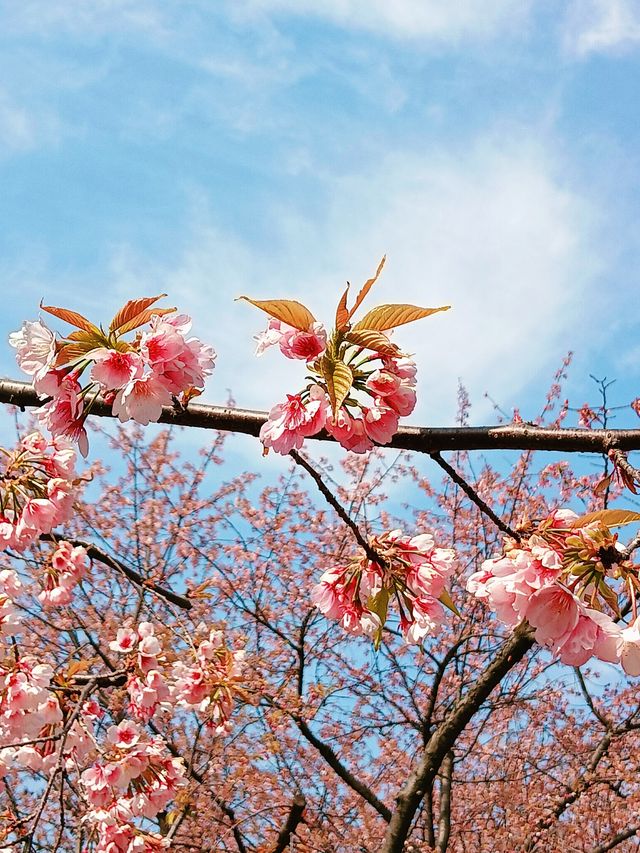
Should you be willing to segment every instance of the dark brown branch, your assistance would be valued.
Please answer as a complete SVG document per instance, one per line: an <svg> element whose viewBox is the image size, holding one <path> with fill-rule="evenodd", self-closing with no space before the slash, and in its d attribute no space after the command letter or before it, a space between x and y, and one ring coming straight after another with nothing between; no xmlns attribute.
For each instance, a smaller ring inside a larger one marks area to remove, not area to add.
<svg viewBox="0 0 640 853"><path fill-rule="evenodd" d="M273 853L285 853L289 848L291 843L291 839L303 817L303 813L306 806L306 801L304 796L301 792L297 792L294 796L293 800L285 825L279 834L273 849Z"/></svg>
<svg viewBox="0 0 640 853"><path fill-rule="evenodd" d="M289 454L297 464L304 468L310 475L317 485L320 491L327 501L334 509L340 518L349 528L352 532L356 540L365 552L369 560L382 566L386 566L386 560L373 549L361 532L358 527L325 484L320 474L313 467L310 463L295 450L291 450Z"/></svg>
<svg viewBox="0 0 640 853"><path fill-rule="evenodd" d="M508 535L516 541L520 541L520 535L515 531L496 514L491 508L448 462L444 460L439 452L434 452L429 455L464 492L469 498L484 514L488 516L501 531Z"/></svg>
<svg viewBox="0 0 640 853"><path fill-rule="evenodd" d="M307 740L320 754L339 777L353 790L357 793L381 815L385 821L389 822L392 816L391 812L369 787L362 782L348 770L331 747L318 738L312 731L306 722L300 716L294 716L293 718L301 733Z"/></svg>
<svg viewBox="0 0 640 853"><path fill-rule="evenodd" d="M555 429L526 424L510 424L499 426L461 427L436 427L402 426L386 447L426 453L459 450L542 450L568 453L579 452L605 453L614 447L624 451L640 450L640 430L619 430ZM165 406L159 423L240 433L257 436L268 416L265 412L192 403L185 412ZM0 402L24 408L42 405L30 384L12 380L0 380ZM100 417L113 417L111 406L97 399L90 414ZM334 441L324 430L311 438L316 440Z"/></svg>
<svg viewBox="0 0 640 853"><path fill-rule="evenodd" d="M626 840L640 834L640 823L634 826L620 832L613 836L609 841L604 843L593 849L592 853L607 853Z"/></svg>
<svg viewBox="0 0 640 853"><path fill-rule="evenodd" d="M448 847L451 827L451 797L454 760L453 752L449 751L444 758L442 766L442 775L440 787L440 802L439 813L438 834L436 847L437 853L445 853Z"/></svg>
<svg viewBox="0 0 640 853"><path fill-rule="evenodd" d="M90 543L75 539L64 539L76 547L82 547L86 549L89 558L97 561L121 574L142 590L147 590L183 609L188 610L192 608L192 603L188 598L163 587L150 580L146 579L135 570ZM49 534L40 534L41 541L58 542L62 537Z"/></svg>
<svg viewBox="0 0 640 853"><path fill-rule="evenodd" d="M533 645L534 641L529 626L523 622L504 643L492 662L462 697L455 702L447 716L432 734L419 761L412 771L405 785L396 798L396 809L389 823L380 853L401 853L415 814L425 793L432 784L446 755L453 747L458 737L474 715L481 707L490 694L512 668L518 664Z"/></svg>

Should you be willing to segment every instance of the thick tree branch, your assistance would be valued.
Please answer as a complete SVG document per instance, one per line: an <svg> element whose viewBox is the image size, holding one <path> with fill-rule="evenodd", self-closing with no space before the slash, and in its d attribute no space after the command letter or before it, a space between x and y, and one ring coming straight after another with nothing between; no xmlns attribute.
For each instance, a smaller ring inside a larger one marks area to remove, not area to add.
<svg viewBox="0 0 640 853"><path fill-rule="evenodd" d="M607 853L626 840L638 835L640 832L640 823L635 825L614 835L609 841L602 844L593 849L591 853Z"/></svg>
<svg viewBox="0 0 640 853"><path fill-rule="evenodd" d="M566 453L579 452L607 453L612 447L627 451L640 450L640 430L555 429L526 424L509 424L500 426L429 428L431 427L405 426L400 428L387 447L426 453L454 450L532 450L558 451ZM265 412L191 403L186 411L179 411L168 407L164 408L160 422L166 424L234 432L257 436L267 417ZM5 379L0 381L0 402L17 406L21 408L40 406L42 402L28 383ZM100 417L113 417L110 405L98 399L92 407L91 414ZM310 438L318 440L334 441L325 431Z"/></svg>
<svg viewBox="0 0 640 853"><path fill-rule="evenodd" d="M446 755L453 747L460 734L494 689L511 669L519 663L532 646L534 642L530 627L525 622L516 628L484 672L461 698L457 700L443 721L432 734L419 761L411 773L405 785L396 798L396 809L390 821L380 853L401 853L416 811L426 791L433 782Z"/></svg>
<svg viewBox="0 0 640 853"><path fill-rule="evenodd" d="M279 834L273 849L273 853L285 853L290 847L291 839L302 819L304 810L306 806L306 800L304 796L301 792L297 792L294 797L286 822Z"/></svg>
<svg viewBox="0 0 640 853"><path fill-rule="evenodd" d="M442 774L440 788L440 800L438 830L437 842L436 847L437 853L446 853L449 842L451 827L451 801L452 783L454 760L453 752L449 751L444 758L442 766Z"/></svg>

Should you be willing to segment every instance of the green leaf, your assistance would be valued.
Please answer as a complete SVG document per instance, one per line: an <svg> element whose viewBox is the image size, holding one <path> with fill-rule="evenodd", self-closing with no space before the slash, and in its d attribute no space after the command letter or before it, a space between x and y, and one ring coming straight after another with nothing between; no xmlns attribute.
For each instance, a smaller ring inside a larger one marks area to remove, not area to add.
<svg viewBox="0 0 640 853"><path fill-rule="evenodd" d="M452 612L458 617L461 618L461 615L459 611L453 601L448 590L444 589L438 600L447 608Z"/></svg>

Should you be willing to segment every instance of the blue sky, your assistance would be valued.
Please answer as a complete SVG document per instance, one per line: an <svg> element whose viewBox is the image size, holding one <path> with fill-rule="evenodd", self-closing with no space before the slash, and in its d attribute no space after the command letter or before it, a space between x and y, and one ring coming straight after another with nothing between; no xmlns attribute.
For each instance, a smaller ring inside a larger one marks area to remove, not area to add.
<svg viewBox="0 0 640 853"><path fill-rule="evenodd" d="M107 320L126 298L165 291L180 308L194 315L197 334L215 346L220 358L204 399L222 403L231 387L239 406L266 408L297 387L298 367L272 352L254 361L252 336L264 325L258 311L232 300L236 295L298 297L327 320L346 279L359 283L371 274L385 251L389 260L376 294L379 300L455 307L408 330L399 339L418 356L421 395L413 422L440 424L453 420L458 376L470 389L476 423L492 419L486 390L508 410L517 404L525 417L534 415L552 374L568 349L576 351L570 390L578 405L590 396L589 372L618 378L617 401L627 402L640 393L638 298L640 151L640 0L322 0L0 0L0 285L3 295L2 335L36 315L40 297ZM0 374L18 376L11 350L0 347Z"/></svg>

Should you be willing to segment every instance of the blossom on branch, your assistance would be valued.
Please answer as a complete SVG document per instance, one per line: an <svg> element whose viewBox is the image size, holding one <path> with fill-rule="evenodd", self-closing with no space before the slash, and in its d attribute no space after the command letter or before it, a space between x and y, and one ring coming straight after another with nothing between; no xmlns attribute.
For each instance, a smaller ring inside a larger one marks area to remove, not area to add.
<svg viewBox="0 0 640 853"><path fill-rule="evenodd" d="M257 344L256 355L277 344L285 357L306 361L308 384L297 394L287 396L287 401L272 408L260 435L264 447L282 454L301 447L305 438L317 434L323 427L346 449L356 453L365 453L375 446L388 444L397 430L399 418L411 414L416 404L416 365L390 338L393 328L445 310L451 307L426 308L405 304L388 304L372 309L360 321L352 323L353 316L378 278L384 264L383 258L374 277L364 284L350 310L347 306L348 286L338 305L334 329L329 335L304 305L292 300L256 300L240 297L269 314L268 328L256 337ZM319 416L318 401L323 412Z"/></svg>
<svg viewBox="0 0 640 853"><path fill-rule="evenodd" d="M483 563L480 570L471 575L467 583L467 590L478 598L485 600L503 623L512 626L525 620L534 628L536 641L549 648L565 665L580 666L593 657L610 662L620 662L627 674L640 675L640 636L637 629L636 595L640 590L637 570L625 555L623 548L607 524L625 523L618 518L625 511L607 510L580 517L568 510L558 510L537 525L524 528L521 542L505 537L504 553ZM628 628L620 621L619 595L624 592L629 593L634 621Z"/></svg>
<svg viewBox="0 0 640 853"><path fill-rule="evenodd" d="M176 402L186 406L189 399L203 389L206 377L212 373L216 356L213 348L188 335L192 321L187 315L177 315L174 308L152 307L161 296L130 300L114 317L106 331L74 311L41 305L43 310L75 327L74 331L59 339L40 321L24 323L22 329L9 335L20 367L33 378L35 390L42 399L50 398L37 412L41 422L55 437L65 437L77 443L84 457L88 452L88 441L84 423L99 394L113 404L113 412L122 422L132 419L144 425L159 419L163 407ZM79 379L87 369L89 373L89 382L82 386ZM125 336L135 331L135 338L127 340Z"/></svg>
<svg viewBox="0 0 640 853"><path fill-rule="evenodd" d="M317 608L328 618L338 620L348 633L370 636L377 647L380 643L390 604L395 604L398 612L400 628L406 642L420 644L427 635L434 633L442 622L444 614L441 602L452 607L445 585L453 569L455 553L452 549L437 548L431 533L408 537L400 529L370 538L370 546L381 561L372 561L365 553L354 556L345 566L326 571L312 591L312 599Z"/></svg>

